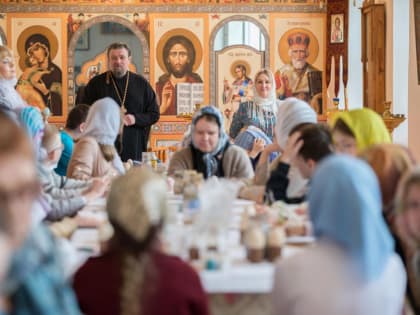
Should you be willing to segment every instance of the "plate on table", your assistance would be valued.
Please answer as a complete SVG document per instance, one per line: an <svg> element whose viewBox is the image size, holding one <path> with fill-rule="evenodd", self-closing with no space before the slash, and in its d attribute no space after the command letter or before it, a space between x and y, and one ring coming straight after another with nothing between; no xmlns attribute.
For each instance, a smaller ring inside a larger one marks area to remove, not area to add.
<svg viewBox="0 0 420 315"><path fill-rule="evenodd" d="M286 243L290 245L306 245L311 243L315 241L315 238L312 236L289 236L291 237L287 237Z"/></svg>

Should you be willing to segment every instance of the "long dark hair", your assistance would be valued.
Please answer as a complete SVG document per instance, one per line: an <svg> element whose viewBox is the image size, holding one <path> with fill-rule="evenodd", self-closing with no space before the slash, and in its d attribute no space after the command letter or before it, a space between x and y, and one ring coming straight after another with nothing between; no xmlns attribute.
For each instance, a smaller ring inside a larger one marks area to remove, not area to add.
<svg viewBox="0 0 420 315"><path fill-rule="evenodd" d="M192 73L193 71L193 64L194 66L196 56L194 47L192 43L187 37L181 35L178 35L171 37L165 44L163 48L163 56L165 67L168 73L169 71L170 73L170 64L168 61L169 52L172 47L176 44L180 44L186 48L188 56L189 62L186 66L187 68L187 73Z"/></svg>
<svg viewBox="0 0 420 315"><path fill-rule="evenodd" d="M253 80L248 76L246 67L244 66L246 65L241 64L237 64L235 68L235 69L237 68L241 69L242 73L243 72L245 79L245 81L249 82Z"/></svg>

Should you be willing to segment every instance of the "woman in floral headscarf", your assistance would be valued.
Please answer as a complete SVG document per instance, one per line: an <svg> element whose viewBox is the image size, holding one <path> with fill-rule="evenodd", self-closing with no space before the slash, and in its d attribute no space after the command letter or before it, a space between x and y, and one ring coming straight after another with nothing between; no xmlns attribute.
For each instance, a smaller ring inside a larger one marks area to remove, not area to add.
<svg viewBox="0 0 420 315"><path fill-rule="evenodd" d="M246 152L241 148L235 145L229 143L229 139L223 129L223 118L221 112L215 107L211 106L207 106L200 109L194 116L192 120L191 131L191 142L189 146L175 153L171 159L168 172L169 176L178 170L194 170L203 174L204 178L208 178L212 176L234 178L252 178L254 174L252 166Z"/></svg>
<svg viewBox="0 0 420 315"><path fill-rule="evenodd" d="M84 314L89 315L117 314L124 315L156 314L163 315L175 314L194 315L205 315L209 314L207 299L197 274L190 266L177 257L167 255L162 252L158 239L158 234L164 222L167 206L165 181L148 168L135 168L128 171L126 175L116 178L113 183L109 194L106 208L110 222L113 227L114 233L109 245L109 250L101 256L92 258L76 273L74 280L74 286L80 306Z"/></svg>
<svg viewBox="0 0 420 315"><path fill-rule="evenodd" d="M234 114L229 133L231 138L236 138L242 128L251 125L258 127L272 140L274 135L274 128L276 120L277 109L280 102L276 97L274 77L272 72L268 69L263 69L258 71L255 77L253 89L253 94L254 96L252 101L248 101L240 104L238 111Z"/></svg>

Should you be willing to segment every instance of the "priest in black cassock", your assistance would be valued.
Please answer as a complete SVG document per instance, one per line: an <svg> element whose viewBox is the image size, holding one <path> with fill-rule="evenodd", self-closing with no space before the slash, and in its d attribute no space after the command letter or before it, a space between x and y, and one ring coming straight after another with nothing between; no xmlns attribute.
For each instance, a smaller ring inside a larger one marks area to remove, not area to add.
<svg viewBox="0 0 420 315"><path fill-rule="evenodd" d="M131 52L128 46L123 43L113 43L108 47L107 52L108 61L110 70L94 77L89 81L84 91L83 103L90 105L97 100L106 97L111 97L120 105L123 115L123 122L124 126L121 138L115 143L123 161L130 159L135 160L141 160L142 152L147 151L147 147L151 126L153 124L159 120L160 114L154 90L148 82L143 76L129 71L129 65L131 61Z"/></svg>

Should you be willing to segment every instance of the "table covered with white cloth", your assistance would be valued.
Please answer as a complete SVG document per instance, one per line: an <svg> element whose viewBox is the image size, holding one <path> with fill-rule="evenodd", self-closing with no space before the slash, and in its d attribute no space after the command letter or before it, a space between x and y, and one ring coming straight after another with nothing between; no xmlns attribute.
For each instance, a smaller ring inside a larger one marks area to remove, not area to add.
<svg viewBox="0 0 420 315"><path fill-rule="evenodd" d="M238 216L245 207L251 205L252 202L237 199L234 203L234 207L231 225L225 235L228 243L221 254L225 256L221 261L219 268L212 270L207 270L203 264L192 263L199 273L204 289L209 295L212 314L271 314L271 304L269 295L273 286L275 264L265 261L258 263L250 263L246 258L246 250L239 242ZM100 233L96 227L80 227L72 235L71 242L78 251L79 255L78 263L80 264L91 255L97 255L100 251ZM188 236L188 227L180 226L172 220L163 234L168 233L172 241L178 242L176 250L181 258L188 260L185 236ZM100 199L90 203L80 212L81 216L91 217L101 220L106 220L105 205L105 199ZM311 242L311 238L297 239L298 246L293 244L295 240L291 238L290 243L282 248L282 257L287 257L303 250L302 243ZM172 196L172 204L177 204L180 198ZM182 231L181 236L170 235L175 231ZM171 254L177 254L172 247Z"/></svg>

